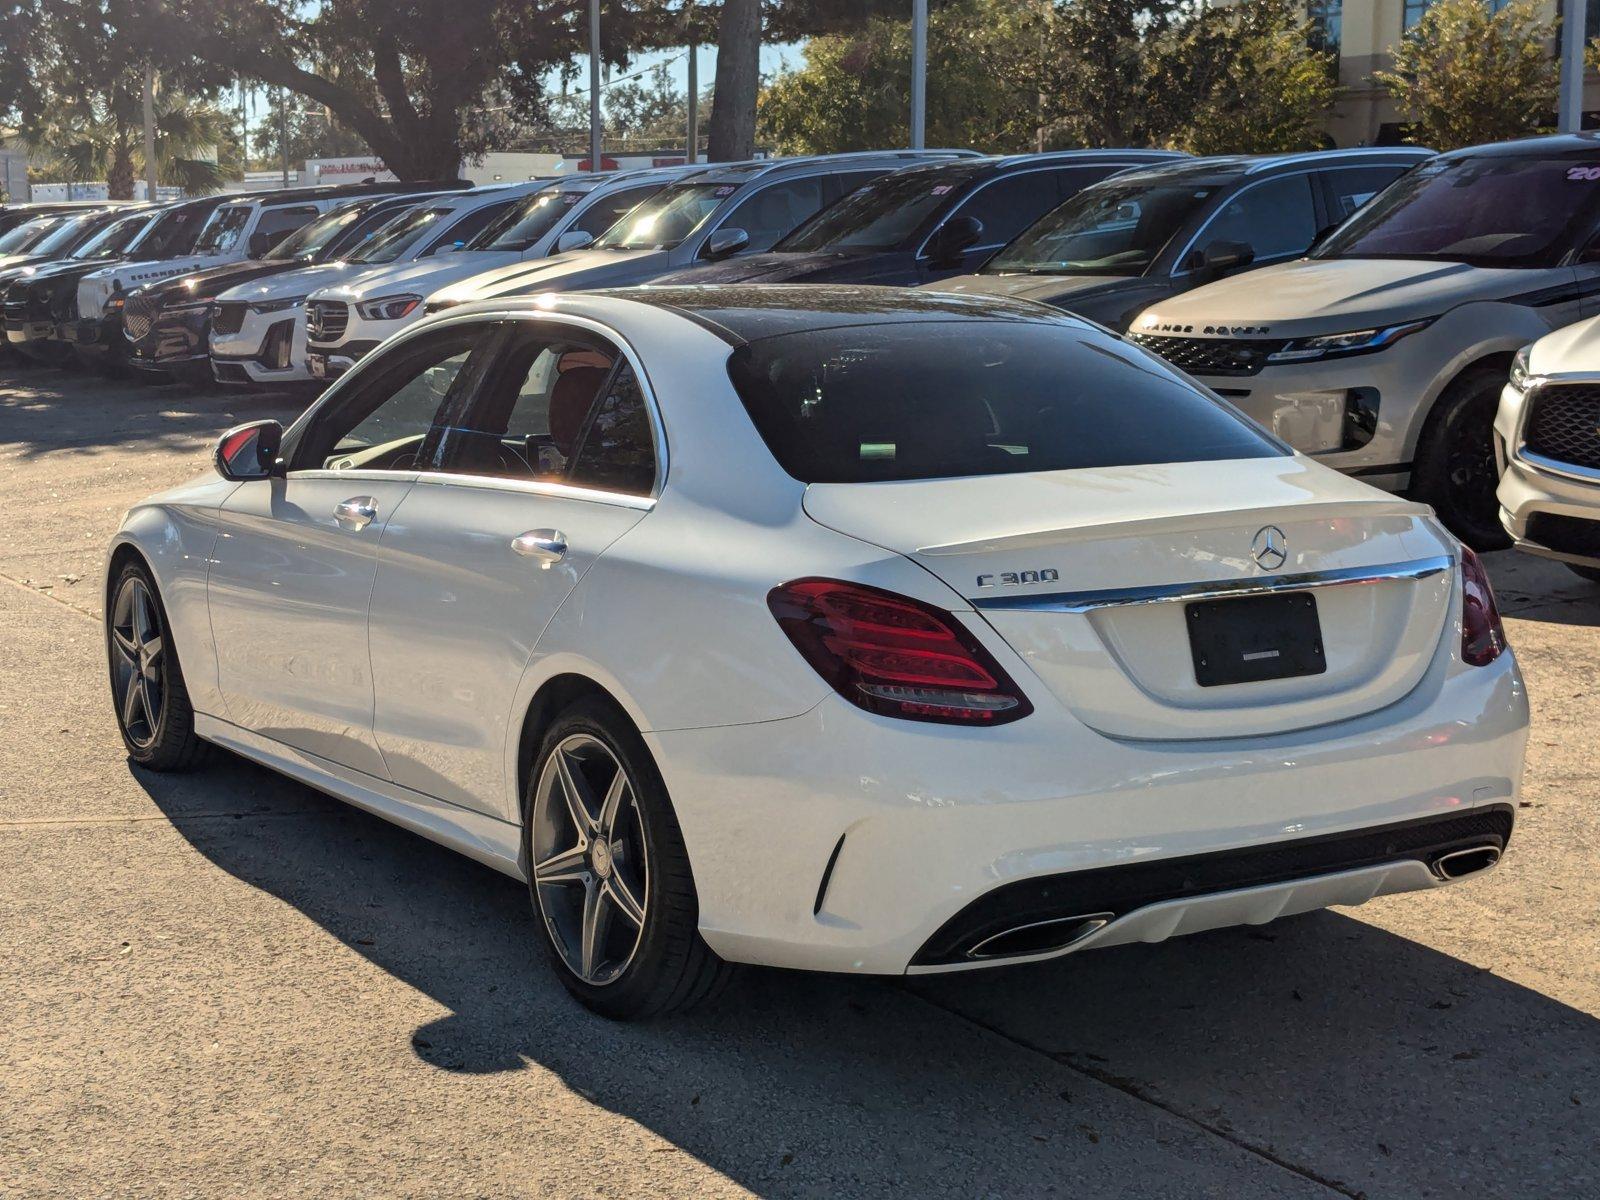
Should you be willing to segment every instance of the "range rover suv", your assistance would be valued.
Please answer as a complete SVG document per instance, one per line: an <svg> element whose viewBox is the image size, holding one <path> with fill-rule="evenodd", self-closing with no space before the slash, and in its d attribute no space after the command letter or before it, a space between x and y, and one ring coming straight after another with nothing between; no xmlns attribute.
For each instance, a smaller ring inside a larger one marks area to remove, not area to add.
<svg viewBox="0 0 1600 1200"><path fill-rule="evenodd" d="M1086 188L1027 228L976 272L939 282L940 291L1004 296L1042 301L1122 331L1145 306L1220 278L1304 255L1319 233L1339 223L1406 171L1432 156L1432 150L1396 147L1259 156L1227 156L1182 161L1127 171Z"/></svg>
<svg viewBox="0 0 1600 1200"><path fill-rule="evenodd" d="M1130 337L1206 383L1293 446L1340 470L1429 502L1458 537L1479 548L1508 545L1495 495L1498 479L1491 434L1501 390L1517 350L1554 329L1600 311L1600 134L1582 133L1472 147L1440 155L1411 170L1343 224L1305 258L1219 281L1153 305L1134 320Z"/></svg>
<svg viewBox="0 0 1600 1200"><path fill-rule="evenodd" d="M1141 150L1079 150L951 161L911 167L873 179L794 230L768 251L696 266L658 278L656 284L711 284L741 282L846 282L891 285L927 284L977 267L1035 220L1084 188L1128 168L1186 158L1177 152Z"/></svg>

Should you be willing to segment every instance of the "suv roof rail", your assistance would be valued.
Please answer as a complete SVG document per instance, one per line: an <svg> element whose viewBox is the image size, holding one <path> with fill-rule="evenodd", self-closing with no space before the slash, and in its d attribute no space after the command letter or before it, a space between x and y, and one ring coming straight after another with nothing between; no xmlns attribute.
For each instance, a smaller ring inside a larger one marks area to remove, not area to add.
<svg viewBox="0 0 1600 1200"><path fill-rule="evenodd" d="M1246 174L1254 174L1273 167L1307 161L1322 161L1332 159L1348 159L1359 160L1395 156L1415 158L1420 161L1434 156L1437 152L1428 148L1413 146L1399 146L1385 147L1370 146L1325 149L1321 150L1253 156L1256 160L1247 167Z"/></svg>
<svg viewBox="0 0 1600 1200"><path fill-rule="evenodd" d="M1143 165L1157 165L1167 162L1187 161L1193 157L1186 152L1144 147L1111 147L1066 149L995 156L995 165L1005 167L1021 164L1033 164L1058 160L1072 161L1091 156L1112 156L1136 153L1148 156L1148 163Z"/></svg>

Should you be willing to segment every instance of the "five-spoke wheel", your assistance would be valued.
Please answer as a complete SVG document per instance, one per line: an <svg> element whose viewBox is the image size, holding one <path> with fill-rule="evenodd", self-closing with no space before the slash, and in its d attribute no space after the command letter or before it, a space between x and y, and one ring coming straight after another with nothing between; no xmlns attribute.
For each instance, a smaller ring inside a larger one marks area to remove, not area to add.
<svg viewBox="0 0 1600 1200"><path fill-rule="evenodd" d="M123 732L129 741L142 748L151 746L159 735L164 699L163 661L164 643L153 597L146 581L136 574L124 579L113 604L110 622L113 691Z"/></svg>
<svg viewBox="0 0 1600 1200"><path fill-rule="evenodd" d="M580 733L564 738L546 758L536 786L532 817L533 876L540 907L558 952L571 972L591 987L614 983L636 955L645 924L649 879L648 851L635 803L633 786L623 765L605 744L592 735Z"/></svg>

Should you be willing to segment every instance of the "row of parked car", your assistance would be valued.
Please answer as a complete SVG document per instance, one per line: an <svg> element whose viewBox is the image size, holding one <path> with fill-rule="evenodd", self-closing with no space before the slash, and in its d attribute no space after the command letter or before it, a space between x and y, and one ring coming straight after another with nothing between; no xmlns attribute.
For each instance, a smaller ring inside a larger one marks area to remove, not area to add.
<svg viewBox="0 0 1600 1200"><path fill-rule="evenodd" d="M1600 390L1561 381L1591 344L1582 329L1512 360L1539 337L1600 311L1600 142L1584 134L1477 147L1442 155L1414 147L1200 158L1153 150L1102 150L996 157L961 151L875 152L568 176L514 185L372 184L195 200L155 209L79 211L33 218L53 231L0 264L8 343L16 353L54 361L71 354L110 367L260 387L331 380L423 314L466 302L533 293L656 284L844 283L922 287L1040 301L1098 321L1188 371L1294 447L1379 486L1425 498L1466 542L1485 548L1516 540L1587 570L1600 563L1600 526L1579 515L1571 488L1600 483ZM1565 463L1558 489L1529 485L1548 478Z"/></svg>

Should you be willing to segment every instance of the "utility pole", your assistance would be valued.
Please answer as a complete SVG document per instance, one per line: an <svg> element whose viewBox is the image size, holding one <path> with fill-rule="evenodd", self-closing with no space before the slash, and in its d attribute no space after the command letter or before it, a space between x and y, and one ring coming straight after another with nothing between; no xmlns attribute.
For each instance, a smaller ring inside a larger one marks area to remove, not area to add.
<svg viewBox="0 0 1600 1200"><path fill-rule="evenodd" d="M925 127L928 11L927 0L913 0L913 55L911 89L910 145L912 149L923 149L925 145Z"/></svg>
<svg viewBox="0 0 1600 1200"><path fill-rule="evenodd" d="M146 201L152 203L156 200L158 181L155 141L155 99L156 77L154 67L147 65L145 69L143 100L143 150L145 166Z"/></svg>
<svg viewBox="0 0 1600 1200"><path fill-rule="evenodd" d="M1562 14L1558 128L1562 133L1578 132L1582 126L1584 62L1586 19L1586 0L1564 0Z"/></svg>
<svg viewBox="0 0 1600 1200"><path fill-rule="evenodd" d="M602 170L602 133L600 99L601 77L600 32L600 0L590 0L589 23L590 59L590 171Z"/></svg>
<svg viewBox="0 0 1600 1200"><path fill-rule="evenodd" d="M698 49L695 31L690 27L689 36L687 71L687 152L686 161L690 163L698 163L697 147L698 143Z"/></svg>

